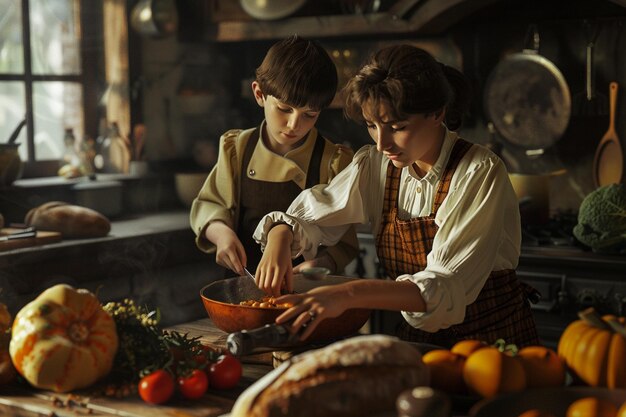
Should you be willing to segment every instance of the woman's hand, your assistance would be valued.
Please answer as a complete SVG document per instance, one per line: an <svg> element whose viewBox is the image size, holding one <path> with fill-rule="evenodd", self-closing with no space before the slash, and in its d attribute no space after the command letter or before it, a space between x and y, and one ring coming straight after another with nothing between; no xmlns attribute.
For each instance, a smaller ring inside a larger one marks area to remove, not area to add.
<svg viewBox="0 0 626 417"><path fill-rule="evenodd" d="M220 265L230 269L240 275L244 275L244 268L247 262L247 259L243 245L232 228L225 224L219 221L211 222L205 231L205 237L216 245L216 262Z"/></svg>
<svg viewBox="0 0 626 417"><path fill-rule="evenodd" d="M266 246L256 271L255 278L258 287L268 294L276 297L280 296L282 287L287 292L293 292L293 276L291 256L291 245L293 238L293 233L291 227L285 224L280 224L273 227L268 233Z"/></svg>
<svg viewBox="0 0 626 417"><path fill-rule="evenodd" d="M276 303L291 303L295 305L283 313L276 319L276 323L283 324L293 320L291 324L291 329L292 335L302 331L298 339L303 340L309 337L313 332L321 321L327 318L337 317L350 308L348 286L342 284L337 285L323 286L315 288L303 294L291 294L282 296L276 299Z"/></svg>

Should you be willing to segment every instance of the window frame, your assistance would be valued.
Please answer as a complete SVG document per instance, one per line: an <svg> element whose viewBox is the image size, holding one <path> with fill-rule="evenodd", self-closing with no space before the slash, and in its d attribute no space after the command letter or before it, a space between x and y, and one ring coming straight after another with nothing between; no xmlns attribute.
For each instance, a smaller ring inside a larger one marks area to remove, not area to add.
<svg viewBox="0 0 626 417"><path fill-rule="evenodd" d="M82 87L82 109L85 134L94 137L97 133L97 121L106 110L98 106L98 97L104 90L104 49L103 0L92 0L85 2L78 0L72 0L75 7L79 7L80 25L80 51L81 65L79 74L57 75L33 74L32 63L30 12L30 0L21 0L21 7L23 55L24 64L23 73L0 73L0 81L17 81L23 83L25 96L26 140L28 144L28 159L22 162L24 167L22 178L42 177L56 175L58 167L58 160L35 160L36 153L34 143L33 87L35 82L48 81L72 82L79 83Z"/></svg>

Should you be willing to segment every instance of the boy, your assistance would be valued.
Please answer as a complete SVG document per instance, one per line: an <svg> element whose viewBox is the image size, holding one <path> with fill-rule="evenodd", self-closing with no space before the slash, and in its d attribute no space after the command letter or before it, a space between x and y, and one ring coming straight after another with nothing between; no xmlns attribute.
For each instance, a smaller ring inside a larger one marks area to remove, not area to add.
<svg viewBox="0 0 626 417"><path fill-rule="evenodd" d="M256 78L252 85L255 100L264 111L265 119L259 128L230 130L221 137L218 160L192 205L190 223L196 235L196 243L199 249L208 253L215 251L217 263L243 276L245 267L254 272L262 254L258 244L251 238L260 219L269 212L286 209L302 190L320 183L327 183L351 161L353 154L350 149L333 143L320 136L314 126L322 109L328 106L336 93L337 85L336 68L325 50L315 42L292 36L273 45L256 71ZM319 252L316 258L296 265L294 273L308 267L326 267L333 273L340 271L358 254L358 244L354 229L350 228L337 244Z"/></svg>

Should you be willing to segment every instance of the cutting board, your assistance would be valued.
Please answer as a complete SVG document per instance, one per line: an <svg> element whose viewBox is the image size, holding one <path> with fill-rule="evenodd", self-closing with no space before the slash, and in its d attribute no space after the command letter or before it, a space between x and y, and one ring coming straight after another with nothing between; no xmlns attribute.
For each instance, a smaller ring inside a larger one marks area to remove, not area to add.
<svg viewBox="0 0 626 417"><path fill-rule="evenodd" d="M60 232L46 231L37 231L35 237L22 238L9 240L0 242L0 251L4 251L27 247L42 245L62 241L62 236ZM0 228L0 236L5 236L12 233L18 232L22 229L16 228Z"/></svg>

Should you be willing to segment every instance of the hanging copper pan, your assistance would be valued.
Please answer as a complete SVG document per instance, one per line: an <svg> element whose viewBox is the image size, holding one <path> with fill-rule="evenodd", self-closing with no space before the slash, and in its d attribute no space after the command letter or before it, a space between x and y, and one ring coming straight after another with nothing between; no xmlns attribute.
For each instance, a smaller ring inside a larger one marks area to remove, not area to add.
<svg viewBox="0 0 626 417"><path fill-rule="evenodd" d="M229 333L245 330L255 329L274 322L279 315L287 309L283 308L266 308L245 306L239 305L240 302L253 299L258 300L265 295L254 283L249 277L241 276L214 282L202 288L200 295L205 308L213 323L220 329ZM335 318L327 319L321 322L306 342L331 340L354 334L363 326L369 317L371 311L363 309L352 309ZM334 285L350 281L357 278L337 276L328 276L320 281L314 281L304 278L300 273L294 276L294 292L303 293L311 289L324 285Z"/></svg>
<svg viewBox="0 0 626 417"><path fill-rule="evenodd" d="M564 134L569 122L571 111L571 100L569 88L561 72L551 61L539 54L539 36L535 27L533 31L533 48L509 55L499 62L488 77L484 92L485 110L489 119L508 143L527 150L527 154L531 154L533 150L540 151L551 146Z"/></svg>

